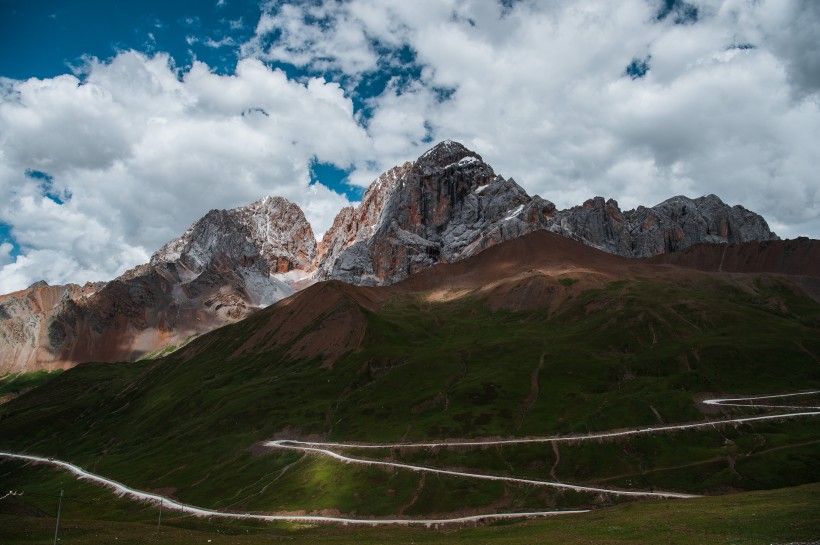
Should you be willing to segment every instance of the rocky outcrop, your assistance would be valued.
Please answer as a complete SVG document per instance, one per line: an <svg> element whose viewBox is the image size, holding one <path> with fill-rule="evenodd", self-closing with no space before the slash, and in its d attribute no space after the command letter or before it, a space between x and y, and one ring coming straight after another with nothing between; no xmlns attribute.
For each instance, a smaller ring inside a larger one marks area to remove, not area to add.
<svg viewBox="0 0 820 545"><path fill-rule="evenodd" d="M763 218L739 206L730 207L713 195L693 199L674 197L655 206L622 212L616 201L596 197L579 206L560 211L550 202L536 195L531 197L514 181L495 174L479 155L456 142L446 141L429 150L416 161L391 170L373 183L359 206L342 210L321 244L317 279L336 279L360 285L392 284L436 263L462 260L498 243L541 229L546 229L611 253L628 257L643 257L677 251L699 243L727 243L776 239Z"/></svg>
<svg viewBox="0 0 820 545"><path fill-rule="evenodd" d="M761 216L738 205L729 207L714 195L692 199L678 195L650 208L642 207L622 213L617 202L611 199L606 201L601 197L588 200L583 205L560 211L548 228L552 231L608 252L628 257L646 257L679 251L696 244L710 243L731 244L752 241L778 240Z"/></svg>
<svg viewBox="0 0 820 545"><path fill-rule="evenodd" d="M228 210L213 210L196 222L180 237L166 244L151 257L151 264L179 262L195 270L199 269L216 255L231 254L229 258L238 259L245 258L236 252L256 255L266 261L270 274L285 273L295 270L310 270L316 258L317 246L313 232L302 211L297 205L283 198L268 196L247 206ZM243 249L230 247L237 244Z"/></svg>
<svg viewBox="0 0 820 545"><path fill-rule="evenodd" d="M372 239L380 227L385 204L395 191L400 181L414 164L408 162L386 172L371 184L365 193L360 204L356 208L350 207L343 208L337 215L332 226L325 234L318 246L318 258L316 274L316 278L324 280L330 277L334 266L343 252L349 247L358 241Z"/></svg>

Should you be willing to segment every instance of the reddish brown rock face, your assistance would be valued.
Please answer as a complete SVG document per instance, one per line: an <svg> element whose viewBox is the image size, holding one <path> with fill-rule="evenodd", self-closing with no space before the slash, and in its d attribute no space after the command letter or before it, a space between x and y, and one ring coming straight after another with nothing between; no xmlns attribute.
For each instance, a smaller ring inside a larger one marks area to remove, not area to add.
<svg viewBox="0 0 820 545"><path fill-rule="evenodd" d="M393 194L400 181L411 167L413 163L405 163L386 172L373 182L363 196L362 201L356 208L350 207L343 208L337 215L331 228L327 231L318 245L317 270L316 275L319 280L330 278L334 263L345 250L358 241L370 240L378 229L386 202Z"/></svg>

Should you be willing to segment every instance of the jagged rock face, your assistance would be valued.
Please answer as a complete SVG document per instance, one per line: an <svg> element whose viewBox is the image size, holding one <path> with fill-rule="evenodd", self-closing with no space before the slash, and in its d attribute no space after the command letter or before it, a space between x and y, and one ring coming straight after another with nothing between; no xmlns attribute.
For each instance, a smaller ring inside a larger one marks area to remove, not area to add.
<svg viewBox="0 0 820 545"><path fill-rule="evenodd" d="M317 253L317 247L313 232L302 211L297 205L279 197L266 197L247 206L224 211L213 210L196 222L179 238L169 242L152 256L151 264L184 261L187 266L196 268L210 261L217 254L233 253L233 258L243 258L227 245L239 243L246 253L261 256L268 263L270 273L285 273L295 269L308 270L312 267Z"/></svg>
<svg viewBox="0 0 820 545"><path fill-rule="evenodd" d="M358 209L342 211L325 240L346 240L342 251L333 259L326 259L320 266L320 278L331 278L362 285L376 285L393 283L435 263L461 260L499 242L517 237L545 226L555 209L553 204L538 198L532 198L515 182L496 175L478 154L455 142L446 141L433 148L413 163L402 166L399 171L391 171L387 181L380 178L371 187L368 194L376 188L382 207L376 206L366 197ZM356 222L364 206L368 209L368 223ZM345 231L341 236L335 231L339 226Z"/></svg>
<svg viewBox="0 0 820 545"><path fill-rule="evenodd" d="M318 246L318 254L316 278L322 280L330 278L334 265L344 251L358 241L371 239L379 228L382 215L386 203L393 194L399 182L413 165L408 162L386 172L373 182L365 193L361 202L356 208L350 207L343 208L337 215L331 228L326 232Z"/></svg>
<svg viewBox="0 0 820 545"><path fill-rule="evenodd" d="M552 203L537 196L530 197L514 180L501 177L474 152L455 142L446 141L429 150L416 161L391 170L373 183L358 208L343 208L320 245L320 260L316 277L320 280L331 278L362 285L391 284L435 263L462 260L500 242L521 236L537 229L547 229L613 254L631 257L643 257L681 250L695 244L707 242L725 243L776 239L763 218L739 206L729 207L713 195L692 200L685 197L675 197L653 207L622 212L616 201L596 197L568 210L557 211Z"/></svg>
<svg viewBox="0 0 820 545"><path fill-rule="evenodd" d="M177 265L187 296L198 297L205 289L217 287L230 274L238 275L235 285L246 292L249 304L266 306L293 293L293 289L282 281L270 275L275 274L310 270L316 257L316 244L312 229L298 206L280 197L266 197L250 205L230 210L213 210L196 222L178 239L171 241L152 256L151 265L156 266L162 263Z"/></svg>
<svg viewBox="0 0 820 545"><path fill-rule="evenodd" d="M606 201L600 196L586 201L582 205L558 212L549 226L549 230L613 254L626 255L631 251L632 237L629 226L616 201L611 199Z"/></svg>
<svg viewBox="0 0 820 545"><path fill-rule="evenodd" d="M317 247L315 237L311 227L299 206L280 197L266 197L248 206L232 210L240 222L248 227L250 239L259 250L260 255L266 259L272 273L285 273L295 269L308 270L313 266L317 253Z"/></svg>
<svg viewBox="0 0 820 545"><path fill-rule="evenodd" d="M89 287L36 285L0 300L0 372L66 367L85 360L111 361L136 359L157 349L181 342L189 337L244 318L261 306L266 306L293 293L293 289L270 274L310 268L316 254L316 246L312 231L298 206L280 198L265 198L249 206L226 211L213 210L192 225L183 236L168 243L153 256L149 264L139 266L108 283Z"/></svg>
<svg viewBox="0 0 820 545"><path fill-rule="evenodd" d="M616 201L598 197L586 201L583 205L559 212L548 229L602 250L627 257L647 257L682 250L699 243L738 243L756 240L777 240L777 236L772 232L762 217L740 206L729 207L714 195L693 199L681 196L671 198L651 208L642 207L622 213Z"/></svg>

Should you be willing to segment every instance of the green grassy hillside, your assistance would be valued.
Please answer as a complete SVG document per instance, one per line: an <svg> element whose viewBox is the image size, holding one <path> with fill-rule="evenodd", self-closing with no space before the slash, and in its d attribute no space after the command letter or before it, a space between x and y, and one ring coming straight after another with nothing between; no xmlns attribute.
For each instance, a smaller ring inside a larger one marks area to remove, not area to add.
<svg viewBox="0 0 820 545"><path fill-rule="evenodd" d="M264 453L254 445L272 437L315 437L343 441L408 441L429 438L537 436L704 419L694 399L702 392L742 394L786 392L820 387L820 306L780 277L694 273L653 274L590 286L580 273L576 284L548 276L536 277L542 291L562 293L562 304L551 309L501 310L478 295L435 303L424 292L398 293L377 305L362 305L351 287L333 283L313 287L335 303L327 305L284 345L273 342L282 331L265 331L289 306L279 305L209 334L164 359L134 363L81 365L0 407L0 449L54 456L142 489L162 490L186 502L209 507L254 511L331 510L359 515L438 514L474 509L506 510L608 505L620 499L445 477L346 465L318 456L279 451ZM635 488L646 487L708 493L779 487L817 481L820 458L816 420L795 420L596 443L495 448L371 453L441 467L460 467L519 476ZM293 348L307 337L321 339L323 328L353 314L365 324L362 344L329 364L321 352L309 359L293 356Z"/></svg>

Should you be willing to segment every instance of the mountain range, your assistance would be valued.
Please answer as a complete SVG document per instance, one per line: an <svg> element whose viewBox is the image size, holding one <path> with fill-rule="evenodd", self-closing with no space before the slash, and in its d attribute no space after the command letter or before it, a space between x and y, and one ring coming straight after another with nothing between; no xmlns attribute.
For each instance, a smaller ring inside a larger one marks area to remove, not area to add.
<svg viewBox="0 0 820 545"><path fill-rule="evenodd" d="M76 336L65 335L64 345L114 351L141 330L147 345L161 322L166 343L186 325L235 321L137 361L88 362L61 373L32 373L0 377L0 470L2 489L27 491L0 502L0 536L24 527L23 542L40 518L51 523L56 489L84 503L63 506L66 519L85 528L102 517L118 525L106 535L123 535L123 523L134 524L135 543L158 526L157 507L113 497L110 491L19 459L18 454L39 456L42 463L66 463L166 499L241 517L220 530L242 534L250 525L288 540L300 529L258 527L241 514L426 520L490 514L595 508L594 519L637 494L714 495L812 485L820 480L816 417L820 387L820 240L769 240L681 246L692 226L721 225L698 211L713 199L672 200L693 205L676 224L684 236L670 251L647 258L626 257L577 240L605 211L608 203L559 212L537 197L502 203L499 187L516 194L515 182L488 176L460 177L450 161L425 173L423 162L443 150L382 176L358 207L342 210L334 228L317 245L297 207L273 197L244 208L211 212L142 266L107 284L67 287L35 286L17 298L45 308L73 305ZM752 527L769 542L799 541L812 535L816 501L806 500L802 510L784 510L782 497L807 497L804 488L788 488L767 508L754 501ZM162 525L214 531L212 522L162 511ZM630 232L635 210L617 215L622 240L660 227ZM665 519L692 499L647 503ZM756 515L767 510L800 533L780 532ZM743 231L730 209L724 205L726 235ZM739 496L732 495L713 505L733 514ZM670 222L668 208L642 212ZM397 541L391 529L376 542ZM463 165L488 173L475 159ZM643 536L642 543L671 541ZM695 533L695 541L719 542Z"/></svg>
<svg viewBox="0 0 820 545"><path fill-rule="evenodd" d="M744 256L748 244L767 244L769 258L760 262L761 271L788 272L819 252L817 240L780 241L761 216L740 206L729 206L713 195L694 198L675 196L655 206L622 211L614 200L596 197L570 209L560 210L550 201L530 195L513 180L501 177L476 153L453 141L441 142L417 159L385 172L372 183L357 206L343 208L318 243L300 207L280 197L266 197L247 206L229 210L212 210L192 225L182 236L167 243L145 263L108 282L55 286L39 282L24 290L0 297L0 373L71 367L79 362L133 360L169 352L198 335L225 324L235 322L318 281L335 280L362 286L392 285L436 264L459 262L500 243L537 231L548 231L612 254L633 258L648 258L692 266L710 261L697 256L715 253L715 242L733 255ZM730 258L729 263L738 264L741 257ZM807 276L816 276L816 271L803 271Z"/></svg>

